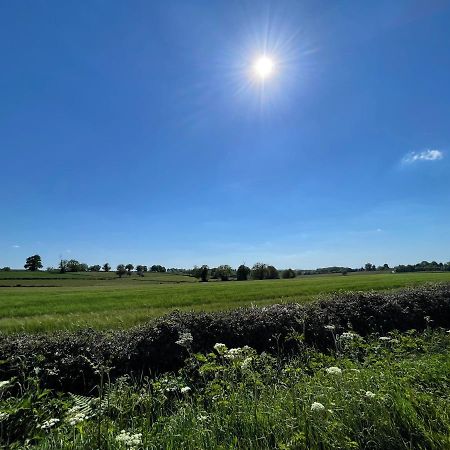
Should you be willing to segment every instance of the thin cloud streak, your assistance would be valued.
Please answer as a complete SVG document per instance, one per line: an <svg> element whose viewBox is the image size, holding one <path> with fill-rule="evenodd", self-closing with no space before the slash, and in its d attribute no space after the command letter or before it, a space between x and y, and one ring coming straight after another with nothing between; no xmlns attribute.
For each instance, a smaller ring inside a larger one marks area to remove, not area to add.
<svg viewBox="0 0 450 450"><path fill-rule="evenodd" d="M430 149L420 152L412 152L408 154L403 158L402 162L405 164L411 164L416 162L425 161L433 161L442 160L445 154L441 151L436 149Z"/></svg>

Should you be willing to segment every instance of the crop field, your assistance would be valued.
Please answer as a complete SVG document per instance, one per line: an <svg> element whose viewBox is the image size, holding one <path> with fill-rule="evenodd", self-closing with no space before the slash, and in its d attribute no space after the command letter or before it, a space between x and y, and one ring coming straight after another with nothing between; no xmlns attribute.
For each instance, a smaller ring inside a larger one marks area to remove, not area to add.
<svg viewBox="0 0 450 450"><path fill-rule="evenodd" d="M33 273L21 271L0 272L0 331L5 332L27 331L32 332L89 327L104 328L128 327L165 314L176 309L181 311L198 310L208 311L223 310L252 305L259 306L283 302L305 302L313 300L321 295L337 291L358 290L380 290L398 288L430 282L450 281L450 272L443 273L361 274L314 276L305 276L287 280L273 280L238 282L225 282L211 281L207 283L200 283L194 278L182 275L148 273L143 277L136 276L119 278L113 273L79 273L59 275L43 272Z"/></svg>

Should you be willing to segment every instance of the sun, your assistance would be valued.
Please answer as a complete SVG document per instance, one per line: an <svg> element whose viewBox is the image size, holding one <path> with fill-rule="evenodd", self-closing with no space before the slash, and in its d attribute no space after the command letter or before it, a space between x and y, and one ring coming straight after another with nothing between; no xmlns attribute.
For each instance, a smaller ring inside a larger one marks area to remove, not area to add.
<svg viewBox="0 0 450 450"><path fill-rule="evenodd" d="M269 77L273 74L274 68L274 64L273 60L269 57L264 55L264 56L259 57L254 63L253 67L253 71L256 76L262 80L263 80Z"/></svg>

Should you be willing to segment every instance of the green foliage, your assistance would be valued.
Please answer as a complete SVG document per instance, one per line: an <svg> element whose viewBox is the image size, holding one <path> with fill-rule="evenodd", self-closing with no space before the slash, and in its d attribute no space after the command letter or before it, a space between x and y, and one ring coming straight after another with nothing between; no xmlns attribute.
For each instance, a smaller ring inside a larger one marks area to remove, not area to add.
<svg viewBox="0 0 450 450"><path fill-rule="evenodd" d="M109 272L111 269L111 265L110 267L109 263L105 263L102 267L103 271L105 272Z"/></svg>
<svg viewBox="0 0 450 450"><path fill-rule="evenodd" d="M231 348L217 343L209 353L187 353L184 368L177 373L139 378L124 376L112 383L105 381L99 395L87 397L42 389L35 378L30 378L20 385L12 378L0 392L0 444L5 448L18 449L31 448L51 450L107 448L112 449L243 449L369 449L379 450L413 448L438 450L450 447L450 336L446 332L427 330L422 334L411 332L364 338L353 334L352 338L334 336L337 342L344 341L334 353L324 354L312 349L304 349L298 356L282 357L259 353L250 347ZM302 349L303 341L300 334L295 340ZM104 368L105 380L110 369Z"/></svg>
<svg viewBox="0 0 450 450"><path fill-rule="evenodd" d="M296 272L293 270L289 268L290 269L283 270L282 273L282 278L285 279L295 278L296 276Z"/></svg>
<svg viewBox="0 0 450 450"><path fill-rule="evenodd" d="M127 270L125 265L123 264L119 264L116 269L116 273L121 279L123 275L127 273Z"/></svg>
<svg viewBox="0 0 450 450"><path fill-rule="evenodd" d="M216 268L215 272L216 276L220 278L223 281L229 281L230 278L233 274L233 269L228 265L221 265Z"/></svg>
<svg viewBox="0 0 450 450"><path fill-rule="evenodd" d="M157 272L162 273L166 272L166 268L164 266L158 265L152 265L150 269L151 272Z"/></svg>
<svg viewBox="0 0 450 450"><path fill-rule="evenodd" d="M237 280L240 281L244 281L248 280L248 278L251 272L251 269L248 267L244 265L240 265L237 270Z"/></svg>
<svg viewBox="0 0 450 450"><path fill-rule="evenodd" d="M442 285L431 285L389 292L372 292L338 293L324 300L304 305L297 304L275 305L259 308L244 308L221 313L174 313L153 322L125 331L100 332L88 329L73 333L63 332L45 335L0 335L0 360L5 361L0 367L0 380L32 373L38 367L42 383L49 387L80 392L89 392L98 382L98 366L107 365L115 368L109 373L112 379L129 373L144 374L176 370L182 367L187 350L179 344L179 337L188 331L194 339L190 349L195 352L208 352L216 342L222 342L230 347L241 347L248 345L260 352L288 354L298 348L291 336L301 333L304 346L317 348L325 352L336 348L335 334L329 332L325 326L332 324L335 333L340 334L351 327L353 331L363 336L372 333L387 333L393 330L425 329L431 327L450 327L450 284Z"/></svg>
<svg viewBox="0 0 450 450"><path fill-rule="evenodd" d="M25 269L33 272L38 270L43 267L40 255L35 255L28 257L24 266Z"/></svg>

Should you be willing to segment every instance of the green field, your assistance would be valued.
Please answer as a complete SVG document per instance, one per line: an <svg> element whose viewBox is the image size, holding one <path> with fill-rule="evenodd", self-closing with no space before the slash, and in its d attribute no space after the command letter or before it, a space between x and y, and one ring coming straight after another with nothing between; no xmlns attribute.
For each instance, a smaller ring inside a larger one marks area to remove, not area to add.
<svg viewBox="0 0 450 450"><path fill-rule="evenodd" d="M275 280L236 282L218 282L200 283L191 277L168 274L147 274L143 278L135 276L118 279L114 273L81 273L60 275L43 272L35 273L21 271L0 272L0 331L6 332L27 331L44 331L60 329L72 329L89 326L99 328L128 327L175 310L221 310L252 305L260 306L280 302L303 302L312 300L319 295L342 290L378 290L404 287L429 282L450 281L450 272L437 273L371 274L360 274L315 276L304 276L289 280Z"/></svg>

